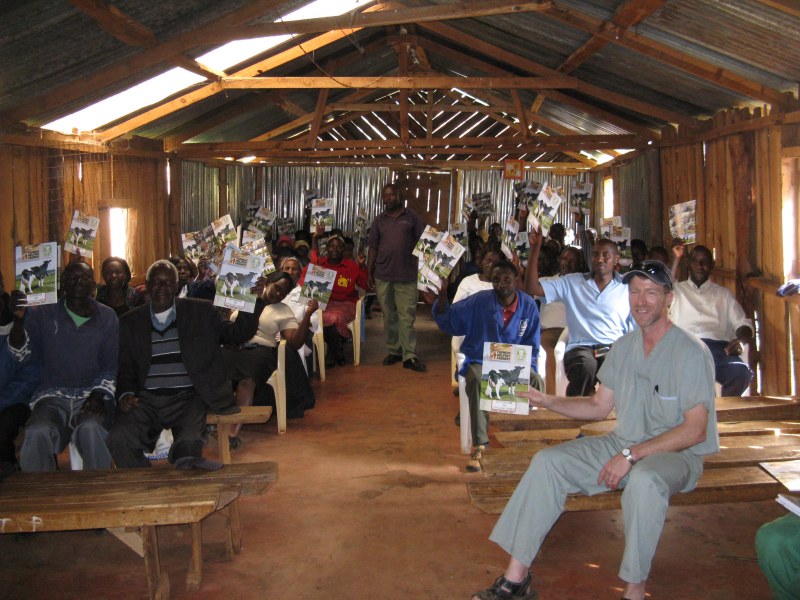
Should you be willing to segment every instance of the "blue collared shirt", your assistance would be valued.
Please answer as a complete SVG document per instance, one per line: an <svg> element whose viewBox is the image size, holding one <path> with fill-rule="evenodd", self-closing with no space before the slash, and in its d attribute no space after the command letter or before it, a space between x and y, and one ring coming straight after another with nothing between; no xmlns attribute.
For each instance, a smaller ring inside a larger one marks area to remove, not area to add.
<svg viewBox="0 0 800 600"><path fill-rule="evenodd" d="M567 350L577 346L610 345L623 335L637 327L630 312L628 293L628 286L622 283L622 277L617 273L601 292L590 274L574 273L554 279L540 280L547 302L561 301L566 305L566 321L569 332Z"/></svg>

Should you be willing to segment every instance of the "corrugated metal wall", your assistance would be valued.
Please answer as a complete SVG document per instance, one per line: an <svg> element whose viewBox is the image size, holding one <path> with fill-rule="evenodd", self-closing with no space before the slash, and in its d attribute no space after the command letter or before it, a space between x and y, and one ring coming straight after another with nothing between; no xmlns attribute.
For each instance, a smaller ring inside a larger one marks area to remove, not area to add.
<svg viewBox="0 0 800 600"><path fill-rule="evenodd" d="M643 239L649 246L662 244L662 239L651 239L651 193L648 175L646 155L642 154L633 158L628 162L614 169L614 176L619 196L615 198L615 213L623 216L623 226L630 227L632 239Z"/></svg>
<svg viewBox="0 0 800 600"><path fill-rule="evenodd" d="M219 172L217 168L210 168L201 162L182 161L182 186L181 227L183 232L190 232L197 231L207 226L215 219L219 217Z"/></svg>
<svg viewBox="0 0 800 600"><path fill-rule="evenodd" d="M246 166L232 165L227 168L229 212L235 224L239 224L246 205L256 194L256 177L262 177L260 204L277 212L280 217L294 218L297 228L301 227L303 218L304 194L305 190L316 190L321 197L336 198L336 224L346 232L352 231L356 213L359 208L367 210L369 221L382 210L381 190L384 185L392 180L392 174L388 168L374 167L330 167ZM197 162L183 161L183 184L182 225L183 231L197 231L219 216L219 169ZM455 209L459 215L464 198L479 192L490 192L495 200L495 210L491 222L505 223L513 207L513 181L503 179L501 170L468 170L461 173ZM591 175L570 176L538 171L527 174L527 178L563 188L565 201L558 211L558 221L574 231L575 215L569 213L567 199L573 183L586 181Z"/></svg>
<svg viewBox="0 0 800 600"><path fill-rule="evenodd" d="M274 211L281 217L293 217L298 228L303 224L304 192L308 190L316 190L321 198L336 198L335 219L336 226L349 233L354 229L355 214L359 208L367 211L369 221L382 210L382 186L391 181L389 169L380 167L299 167L276 166L261 168L264 179L262 190L261 204Z"/></svg>
<svg viewBox="0 0 800 600"><path fill-rule="evenodd" d="M495 170L464 170L460 179L457 203L459 213L463 204L463 199L475 193L487 192L491 193L495 204L495 211L492 216L493 222L504 223L513 209L514 203L513 180L503 179L503 171ZM569 212L567 200L573 184L578 182L591 181L591 174L576 176L559 175L551 172L544 171L526 172L526 180L535 180L549 185L555 188L563 188L565 200L559 208L557 222L561 222L568 229L575 230L575 215Z"/></svg>

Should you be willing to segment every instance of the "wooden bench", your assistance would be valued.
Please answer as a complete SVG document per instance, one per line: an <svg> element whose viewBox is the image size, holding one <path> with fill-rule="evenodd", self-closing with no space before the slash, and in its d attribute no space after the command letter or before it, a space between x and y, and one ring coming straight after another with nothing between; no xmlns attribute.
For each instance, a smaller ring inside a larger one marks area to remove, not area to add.
<svg viewBox="0 0 800 600"><path fill-rule="evenodd" d="M718 422L764 420L800 420L800 401L797 397L781 396L764 396L760 397L716 397L716 410ZM492 427L500 431L512 431L554 429L571 429L580 428L595 422L567 418L546 409L538 409L525 416L492 413L491 418ZM614 420L613 411L608 420Z"/></svg>
<svg viewBox="0 0 800 600"><path fill-rule="evenodd" d="M761 435L757 436L727 436L720 441L720 452L705 458L704 464L706 469L725 468L756 465L760 462L790 460L800 458L800 446L794 436L774 436ZM519 447L491 449L483 453L481 464L484 475L488 478L519 477L526 471L533 456L540 448L523 446Z"/></svg>
<svg viewBox="0 0 800 600"><path fill-rule="evenodd" d="M694 491L673 495L670 501L671 506L749 501L772 500L783 489L781 484L759 467L748 467L717 469L711 469L704 472ZM487 514L500 514L519 482L519 477L478 480L467 484L468 493L472 504ZM568 495L564 511L615 510L620 508L621 491L611 491L592 496L577 494Z"/></svg>
<svg viewBox="0 0 800 600"><path fill-rule="evenodd" d="M247 406L241 407L241 412L228 415L220 415L213 413L208 413L206 417L206 423L216 425L217 429L218 455L224 464L231 464L231 458L229 441L234 425L241 424L264 423L268 421L272 413L272 407L268 406Z"/></svg>
<svg viewBox="0 0 800 600"><path fill-rule="evenodd" d="M241 495L264 494L277 481L277 464L273 462L228 465L218 471L178 470L165 468L35 473L17 473L3 480L0 486L0 533L33 532L135 527L141 530L146 571L150 598L162 600L169 597L169 578L161 569L158 550L157 525L190 524L193 531L192 558L187 579L187 588L198 589L202 576L201 520L231 504Z"/></svg>
<svg viewBox="0 0 800 600"><path fill-rule="evenodd" d="M718 432L720 437L737 436L748 436L769 435L774 436L778 431L782 434L795 434L800 433L800 421L744 421L722 422L718 423ZM599 435L604 435L612 432L616 425L616 421L601 421L587 424L581 427L579 431L586 436Z"/></svg>

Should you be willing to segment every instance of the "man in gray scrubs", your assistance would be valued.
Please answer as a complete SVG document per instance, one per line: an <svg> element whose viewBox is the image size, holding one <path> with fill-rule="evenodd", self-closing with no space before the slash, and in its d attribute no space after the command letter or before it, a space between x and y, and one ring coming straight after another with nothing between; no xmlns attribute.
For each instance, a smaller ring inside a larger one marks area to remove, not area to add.
<svg viewBox="0 0 800 600"><path fill-rule="evenodd" d="M616 408L617 428L609 435L583 438L538 451L489 537L512 556L506 571L493 585L472 597L481 600L537 598L529 568L544 540L562 512L567 493L593 494L623 488L622 505L626 544L618 576L625 582L624 599L643 600L650 567L662 530L671 494L693 490L703 471L703 456L719 451L714 402L714 367L709 351L697 337L678 328L668 319L668 309L673 300L673 280L666 266L658 261L643 261L625 275L631 312L639 327L615 342L597 376L601 384L592 397L553 397L532 389L524 394L532 406L549 409L574 419L603 419Z"/></svg>

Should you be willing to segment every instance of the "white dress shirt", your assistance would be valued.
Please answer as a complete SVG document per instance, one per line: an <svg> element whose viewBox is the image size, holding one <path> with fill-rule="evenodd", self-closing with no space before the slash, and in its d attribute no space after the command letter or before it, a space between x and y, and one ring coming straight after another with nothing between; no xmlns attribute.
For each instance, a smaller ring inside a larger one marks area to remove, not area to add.
<svg viewBox="0 0 800 600"><path fill-rule="evenodd" d="M675 298L670 311L670 317L675 324L701 338L723 341L733 340L736 336L736 331L742 326L747 326L754 332L753 323L746 316L742 308L728 289L708 280L698 287L691 279L676 283L674 290Z"/></svg>

